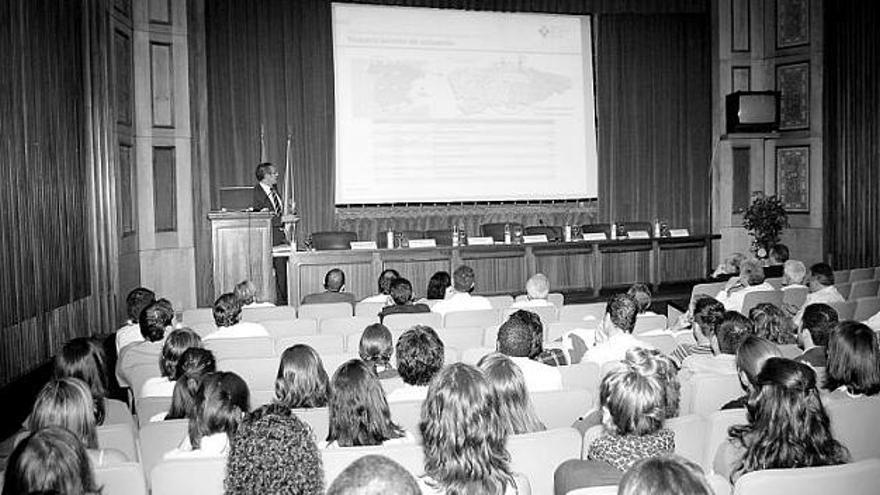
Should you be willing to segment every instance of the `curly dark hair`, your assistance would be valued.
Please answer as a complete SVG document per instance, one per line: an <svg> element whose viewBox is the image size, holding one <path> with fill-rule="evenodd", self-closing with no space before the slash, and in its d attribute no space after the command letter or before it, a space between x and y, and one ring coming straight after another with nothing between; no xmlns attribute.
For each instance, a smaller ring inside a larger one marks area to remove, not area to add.
<svg viewBox="0 0 880 495"><path fill-rule="evenodd" d="M772 342L781 345L795 344L797 340L797 330L792 319L781 309L777 306L771 303L761 303L753 307L749 312L749 318L753 321L755 328L755 334Z"/></svg>
<svg viewBox="0 0 880 495"><path fill-rule="evenodd" d="M242 309L240 300L232 293L225 293L218 297L213 306L213 315L215 323L217 327L226 327L235 325L240 321Z"/></svg>
<svg viewBox="0 0 880 495"><path fill-rule="evenodd" d="M744 453L731 474L731 479L755 470L835 465L848 462L849 454L846 448L833 438L829 420L816 387L816 374L808 365L784 358L770 357L764 364L756 380L756 390L749 398L747 405L748 424L732 426L729 430L730 438L744 448Z"/></svg>
<svg viewBox="0 0 880 495"><path fill-rule="evenodd" d="M430 327L422 325L416 325L402 334L398 339L395 350L398 365L397 370L402 380L407 384L419 386L427 385L438 371L443 367L445 354L444 344L434 330Z"/></svg>
<svg viewBox="0 0 880 495"><path fill-rule="evenodd" d="M242 421L235 436L231 442L224 484L226 494L247 494L280 493L299 495L323 494L323 471L321 454L316 445L311 428L281 404L269 404L255 410Z"/></svg>
<svg viewBox="0 0 880 495"><path fill-rule="evenodd" d="M327 438L328 443L336 442L340 447L380 445L386 440L403 437L406 432L393 422L384 392L376 375L368 365L359 359L352 359L343 364L333 376L329 406L329 432Z"/></svg>
<svg viewBox="0 0 880 495"><path fill-rule="evenodd" d="M639 312L639 306L635 298L628 294L616 294L608 300L606 307L606 312L610 317L611 322L618 328L627 333L632 333L635 326L637 316Z"/></svg>
<svg viewBox="0 0 880 495"><path fill-rule="evenodd" d="M725 310L724 305L716 299L710 296L699 297L694 301L693 320L697 324L704 335L709 338L714 334L723 317Z"/></svg>
<svg viewBox="0 0 880 495"><path fill-rule="evenodd" d="M166 329L172 324L174 313L173 307L169 301L163 298L153 302L144 308L139 315L138 321L141 333L145 340L149 342L158 342L164 338Z"/></svg>
<svg viewBox="0 0 880 495"><path fill-rule="evenodd" d="M155 293L151 290L143 287L139 287L130 291L126 298L126 312L131 322L137 322L141 311L155 301Z"/></svg>
<svg viewBox="0 0 880 495"><path fill-rule="evenodd" d="M484 375L475 367L462 363L455 363L440 371L430 386L421 411L420 427L425 458L425 472L436 484L436 488L444 493L451 494L481 493L499 495L505 493L506 487L515 483L510 468L510 456L506 446L508 433L499 416L498 398Z"/></svg>
<svg viewBox="0 0 880 495"><path fill-rule="evenodd" d="M538 314L525 310L518 310L509 316L508 320L503 323L499 328L496 340L497 351L503 354L514 357L525 357L532 358L542 352L543 330L543 325Z"/></svg>

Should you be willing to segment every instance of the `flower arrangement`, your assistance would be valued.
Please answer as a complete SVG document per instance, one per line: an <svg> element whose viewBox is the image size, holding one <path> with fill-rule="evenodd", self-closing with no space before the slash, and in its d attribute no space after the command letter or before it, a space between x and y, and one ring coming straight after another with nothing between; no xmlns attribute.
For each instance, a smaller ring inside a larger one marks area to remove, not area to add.
<svg viewBox="0 0 880 495"><path fill-rule="evenodd" d="M782 229L789 227L787 213L780 199L776 195L766 196L762 193L757 193L744 213L743 218L743 225L753 238L752 245L752 252L760 259L766 258L771 248L779 242Z"/></svg>

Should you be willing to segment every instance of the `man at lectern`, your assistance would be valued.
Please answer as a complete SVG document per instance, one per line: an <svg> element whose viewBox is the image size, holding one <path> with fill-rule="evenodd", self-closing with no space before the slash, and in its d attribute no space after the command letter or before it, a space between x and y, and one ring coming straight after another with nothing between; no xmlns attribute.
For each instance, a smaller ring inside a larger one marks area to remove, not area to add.
<svg viewBox="0 0 880 495"><path fill-rule="evenodd" d="M277 192L276 186L279 174L273 164L265 162L259 164L256 168L255 173L258 183L253 190L252 206L255 211L268 211L273 213L272 220L272 245L280 245L285 243L285 238L282 220L283 204L280 196ZM274 257L273 264L275 273L276 295L276 304L285 306L288 302L287 287L286 258Z"/></svg>

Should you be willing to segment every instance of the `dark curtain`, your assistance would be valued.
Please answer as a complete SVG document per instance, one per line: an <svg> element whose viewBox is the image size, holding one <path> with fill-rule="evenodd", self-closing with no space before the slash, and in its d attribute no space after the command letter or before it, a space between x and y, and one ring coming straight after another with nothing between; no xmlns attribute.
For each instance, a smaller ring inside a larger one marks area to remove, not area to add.
<svg viewBox="0 0 880 495"><path fill-rule="evenodd" d="M605 221L618 221L664 219L673 227L687 227L693 232L703 233L709 231L709 171L711 135L709 20L706 14L683 15L601 15L597 21L596 65L600 174L600 218Z"/></svg>
<svg viewBox="0 0 880 495"><path fill-rule="evenodd" d="M0 159L0 329L70 303L89 294L90 280L86 218L88 199L86 192L86 161L83 153L85 118L82 53L82 31L83 7L81 3L55 0L11 0L0 3Z"/></svg>
<svg viewBox="0 0 880 495"><path fill-rule="evenodd" d="M825 209L826 255L836 269L880 265L880 142L880 20L880 2L825 2L824 93L824 131Z"/></svg>

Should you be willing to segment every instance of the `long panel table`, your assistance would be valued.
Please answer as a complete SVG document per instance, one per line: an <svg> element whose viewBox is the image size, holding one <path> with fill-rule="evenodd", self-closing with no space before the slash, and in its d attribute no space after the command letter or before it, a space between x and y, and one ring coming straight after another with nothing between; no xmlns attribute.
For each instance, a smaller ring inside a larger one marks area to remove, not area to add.
<svg viewBox="0 0 880 495"><path fill-rule="evenodd" d="M549 276L552 291L593 289L597 294L601 287L646 282L655 286L661 283L703 278L712 268L712 241L721 238L716 234L650 239L634 239L503 245L360 250L332 251L299 251L274 255L289 257L288 268L289 299L294 305L306 294L321 291L325 273L336 266L346 273L346 290L359 299L377 293L377 279L383 269L394 268L411 281L416 295L423 296L429 278L437 271L444 270L451 273L458 265L467 264L475 270L477 294L510 294L523 292L527 277L539 272Z"/></svg>

